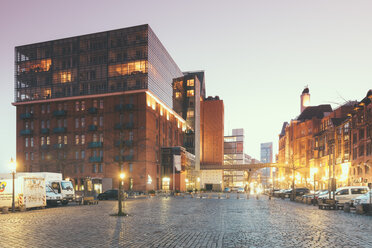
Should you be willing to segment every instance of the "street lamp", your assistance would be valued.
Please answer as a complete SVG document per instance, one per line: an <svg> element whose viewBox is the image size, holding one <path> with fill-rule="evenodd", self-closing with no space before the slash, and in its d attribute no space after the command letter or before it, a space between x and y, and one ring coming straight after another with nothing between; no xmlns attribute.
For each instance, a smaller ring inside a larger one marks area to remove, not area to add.
<svg viewBox="0 0 372 248"><path fill-rule="evenodd" d="M316 188L315 181L315 176L318 171L318 168L314 167L310 169L310 174L313 174L314 190L313 203L314 207L315 205L315 192Z"/></svg>
<svg viewBox="0 0 372 248"><path fill-rule="evenodd" d="M9 164L10 170L11 168L12 178L12 212L15 212L15 182L16 166L16 161L12 160L14 159L12 157Z"/></svg>
<svg viewBox="0 0 372 248"><path fill-rule="evenodd" d="M118 200L118 208L119 208L118 212L118 216L123 216L124 214L122 210L122 204L123 192L122 194L123 188L125 175L126 174L122 173L119 175L120 179L119 185Z"/></svg>

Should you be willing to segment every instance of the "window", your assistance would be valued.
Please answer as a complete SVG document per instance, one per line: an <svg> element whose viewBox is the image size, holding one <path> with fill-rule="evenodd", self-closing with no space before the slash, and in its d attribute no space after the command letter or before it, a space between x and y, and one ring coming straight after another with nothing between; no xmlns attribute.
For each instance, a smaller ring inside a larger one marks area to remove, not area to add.
<svg viewBox="0 0 372 248"><path fill-rule="evenodd" d="M103 142L104 138L103 133L100 133L99 140L101 142Z"/></svg>
<svg viewBox="0 0 372 248"><path fill-rule="evenodd" d="M43 119L41 122L41 128L45 128L45 123Z"/></svg>
<svg viewBox="0 0 372 248"><path fill-rule="evenodd" d="M65 135L64 138L64 144L67 145L68 143L67 135Z"/></svg>
<svg viewBox="0 0 372 248"><path fill-rule="evenodd" d="M31 130L35 129L34 128L34 122L32 121L31 120L30 125Z"/></svg>
<svg viewBox="0 0 372 248"><path fill-rule="evenodd" d="M45 114L45 105L41 105L41 113L44 114Z"/></svg>
<svg viewBox="0 0 372 248"><path fill-rule="evenodd" d="M99 164L98 172L101 173L103 172L103 164Z"/></svg>
<svg viewBox="0 0 372 248"><path fill-rule="evenodd" d="M187 86L194 86L194 79L190 79L188 80L187 81Z"/></svg>
<svg viewBox="0 0 372 248"><path fill-rule="evenodd" d="M103 124L103 119L104 121L103 116L100 116L99 119L99 126L101 126L102 128Z"/></svg>
<svg viewBox="0 0 372 248"><path fill-rule="evenodd" d="M129 140L132 141L133 141L133 131L130 131L129 134Z"/></svg>
<svg viewBox="0 0 372 248"><path fill-rule="evenodd" d="M50 106L51 105L47 104L47 113L50 113Z"/></svg>
<svg viewBox="0 0 372 248"><path fill-rule="evenodd" d="M41 160L44 160L45 158L44 152L41 152Z"/></svg>
<svg viewBox="0 0 372 248"><path fill-rule="evenodd" d="M33 161L34 159L34 153L32 151L30 154L30 160Z"/></svg>
<svg viewBox="0 0 372 248"><path fill-rule="evenodd" d="M358 155L357 157L357 148L354 148L353 151L353 158L354 160L357 159Z"/></svg>
<svg viewBox="0 0 372 248"><path fill-rule="evenodd" d="M95 173L97 172L97 168L96 164L93 164L92 167L92 172Z"/></svg>
<svg viewBox="0 0 372 248"><path fill-rule="evenodd" d="M79 118L75 118L75 128L79 128Z"/></svg>
<svg viewBox="0 0 372 248"><path fill-rule="evenodd" d="M25 125L25 129L29 129L29 124L26 120Z"/></svg>
<svg viewBox="0 0 372 248"><path fill-rule="evenodd" d="M359 140L364 139L364 128L361 128L359 131Z"/></svg>
<svg viewBox="0 0 372 248"><path fill-rule="evenodd" d="M58 136L58 144L62 144L62 136Z"/></svg>
<svg viewBox="0 0 372 248"><path fill-rule="evenodd" d="M93 107L96 108L97 108L98 104L97 106L97 100L93 100Z"/></svg>
<svg viewBox="0 0 372 248"><path fill-rule="evenodd" d="M93 117L93 125L97 126L97 117Z"/></svg>
<svg viewBox="0 0 372 248"><path fill-rule="evenodd" d="M25 141L25 147L28 147L29 141L28 143L29 140L26 136Z"/></svg>
<svg viewBox="0 0 372 248"><path fill-rule="evenodd" d="M47 120L46 123L46 127L49 128L50 128L50 120Z"/></svg>
<svg viewBox="0 0 372 248"><path fill-rule="evenodd" d="M41 137L40 143L42 147L45 143L45 137Z"/></svg>
<svg viewBox="0 0 372 248"><path fill-rule="evenodd" d="M85 101L81 101L81 110L84 111L85 109Z"/></svg>
<svg viewBox="0 0 372 248"><path fill-rule="evenodd" d="M80 109L80 104L77 100L75 103L75 111L79 111Z"/></svg>
<svg viewBox="0 0 372 248"><path fill-rule="evenodd" d="M62 126L62 120L60 119L59 120L58 118L57 125L60 129Z"/></svg>
<svg viewBox="0 0 372 248"><path fill-rule="evenodd" d="M342 190L341 190L337 192L336 191L336 195L348 195L349 194L349 190L348 189L344 189Z"/></svg>
<svg viewBox="0 0 372 248"><path fill-rule="evenodd" d="M189 110L187 113L187 117L194 117L194 110Z"/></svg>
<svg viewBox="0 0 372 248"><path fill-rule="evenodd" d="M79 159L79 151L76 151L75 154L75 158L76 160Z"/></svg>
<svg viewBox="0 0 372 248"><path fill-rule="evenodd" d="M359 150L359 157L364 156L364 145L360 145Z"/></svg>
<svg viewBox="0 0 372 248"><path fill-rule="evenodd" d="M357 142L357 133L353 133L353 144L356 144Z"/></svg>
<svg viewBox="0 0 372 248"><path fill-rule="evenodd" d="M104 101L101 99L99 103L99 108L102 109L104 108Z"/></svg>
<svg viewBox="0 0 372 248"><path fill-rule="evenodd" d="M34 147L34 139L32 136L30 139L30 147Z"/></svg>
<svg viewBox="0 0 372 248"><path fill-rule="evenodd" d="M63 125L66 129L67 125L67 119L64 119L63 121Z"/></svg>
<svg viewBox="0 0 372 248"><path fill-rule="evenodd" d="M50 137L48 135L46 139L46 144L49 145L50 145Z"/></svg>
<svg viewBox="0 0 372 248"><path fill-rule="evenodd" d="M85 119L83 116L81 119L81 127L84 128L85 126Z"/></svg>
<svg viewBox="0 0 372 248"><path fill-rule="evenodd" d="M79 143L79 135L75 135L75 144L78 145Z"/></svg>
<svg viewBox="0 0 372 248"><path fill-rule="evenodd" d="M93 142L97 142L97 134L93 134Z"/></svg>
<svg viewBox="0 0 372 248"><path fill-rule="evenodd" d="M368 192L369 191L365 188L352 188L351 190L351 194L364 194Z"/></svg>
<svg viewBox="0 0 372 248"><path fill-rule="evenodd" d="M175 92L175 96L176 98L180 98L182 96L181 92Z"/></svg>
<svg viewBox="0 0 372 248"><path fill-rule="evenodd" d="M26 151L25 155L25 159L27 162L28 158L28 153Z"/></svg>
<svg viewBox="0 0 372 248"><path fill-rule="evenodd" d="M85 151L83 151L85 150L81 151L81 159L85 159Z"/></svg>
<svg viewBox="0 0 372 248"><path fill-rule="evenodd" d="M194 90L187 90L187 97L191 97L194 96Z"/></svg>
<svg viewBox="0 0 372 248"><path fill-rule="evenodd" d="M133 171L133 164L131 162L129 165L129 172L132 173Z"/></svg>
<svg viewBox="0 0 372 248"><path fill-rule="evenodd" d="M81 135L81 144L84 145L85 143L85 135Z"/></svg>
<svg viewBox="0 0 372 248"><path fill-rule="evenodd" d="M84 173L84 164L82 164L80 168L80 172L83 173Z"/></svg>

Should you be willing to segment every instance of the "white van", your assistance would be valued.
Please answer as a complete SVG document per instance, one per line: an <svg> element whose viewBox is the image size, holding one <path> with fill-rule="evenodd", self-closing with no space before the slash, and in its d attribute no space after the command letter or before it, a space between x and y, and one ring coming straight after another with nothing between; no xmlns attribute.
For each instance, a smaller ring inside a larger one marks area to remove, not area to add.
<svg viewBox="0 0 372 248"><path fill-rule="evenodd" d="M347 187L342 187L337 189L335 193L335 200L338 201L339 204L342 204L348 202L353 203L353 200L359 196L360 196L368 192L369 190L370 189L366 186L349 186Z"/></svg>

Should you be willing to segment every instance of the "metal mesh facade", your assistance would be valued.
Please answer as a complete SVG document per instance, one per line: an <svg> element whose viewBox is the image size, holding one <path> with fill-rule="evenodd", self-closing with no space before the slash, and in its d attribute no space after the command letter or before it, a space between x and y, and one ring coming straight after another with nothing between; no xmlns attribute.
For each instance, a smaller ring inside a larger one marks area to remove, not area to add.
<svg viewBox="0 0 372 248"><path fill-rule="evenodd" d="M15 102L21 102L98 94L143 89L149 89L168 105L172 107L172 78L183 74L147 24L133 27L57 40L16 47L15 52Z"/></svg>

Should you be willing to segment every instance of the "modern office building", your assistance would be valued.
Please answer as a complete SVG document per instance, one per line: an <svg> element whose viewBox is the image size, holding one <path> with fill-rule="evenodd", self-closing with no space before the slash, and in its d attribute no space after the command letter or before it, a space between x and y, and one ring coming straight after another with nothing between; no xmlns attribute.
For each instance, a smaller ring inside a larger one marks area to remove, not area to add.
<svg viewBox="0 0 372 248"><path fill-rule="evenodd" d="M244 129L232 129L232 135L226 136L224 138L224 165L229 165L244 164L245 159L244 150ZM248 175L247 172L238 170L224 170L224 187L244 187L244 184L247 180Z"/></svg>
<svg viewBox="0 0 372 248"><path fill-rule="evenodd" d="M71 177L78 189L84 176L103 178L103 190L118 186L118 176L121 170L126 173L125 188L140 191L162 188L160 159L161 147L182 146L184 142L184 132L196 131L195 127L189 129L184 118L172 109L172 80L183 76L181 71L148 25L133 27L15 47L15 105L17 109L17 159L20 171L47 171L62 172L65 177Z"/></svg>
<svg viewBox="0 0 372 248"><path fill-rule="evenodd" d="M205 97L204 71L198 71L196 72L185 72L184 76L173 79L173 108L186 122L186 123L190 128L186 133L184 139L184 146L187 151L195 155L195 169L200 171L200 108L201 102Z"/></svg>

